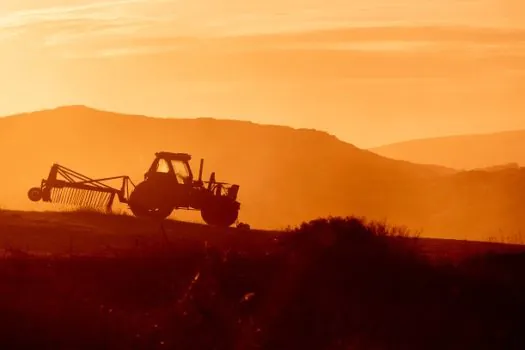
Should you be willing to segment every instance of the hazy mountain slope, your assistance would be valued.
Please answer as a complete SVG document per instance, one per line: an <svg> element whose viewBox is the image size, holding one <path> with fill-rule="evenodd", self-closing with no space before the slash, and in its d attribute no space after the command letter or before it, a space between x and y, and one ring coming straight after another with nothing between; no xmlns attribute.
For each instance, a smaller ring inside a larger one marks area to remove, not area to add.
<svg viewBox="0 0 525 350"><path fill-rule="evenodd" d="M295 130L287 127L259 125L246 122L206 119L165 119L123 115L73 106L9 117L0 119L0 147L4 170L0 175L1 206L23 209L33 207L26 196L27 190L46 176L52 163L56 162L93 177L127 174L136 182L140 182L156 151L165 150L191 153L194 157L193 165L196 172L200 156L205 158L204 177L208 177L211 171L217 171L217 180L240 183L241 220L260 228L276 228L327 215L363 215L424 229L427 235L466 238L480 238L477 231L465 232L470 222L465 218L477 218L492 207L483 201L472 207L470 202L464 202L463 183L458 184L450 169L392 160L355 147L323 132L308 130ZM504 226L514 228L517 224L513 215L520 206L513 201L505 212L500 210L475 222L486 231ZM465 191L474 191L468 198L477 198L484 192L467 182ZM488 196L514 196L516 192L505 187ZM175 217L199 219L199 215L176 212ZM490 186L495 177L491 177L484 184Z"/></svg>
<svg viewBox="0 0 525 350"><path fill-rule="evenodd" d="M491 134L469 135L453 136L409 141L382 146L370 150L378 154L395 159L400 159L423 164L435 164L458 169L469 169L480 168L509 163L517 163L525 166L525 130L495 133Z"/></svg>

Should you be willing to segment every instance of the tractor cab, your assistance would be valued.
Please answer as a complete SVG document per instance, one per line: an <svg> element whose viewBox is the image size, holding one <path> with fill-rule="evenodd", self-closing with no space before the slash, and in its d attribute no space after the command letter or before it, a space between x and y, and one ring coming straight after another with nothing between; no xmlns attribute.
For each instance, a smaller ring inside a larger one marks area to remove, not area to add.
<svg viewBox="0 0 525 350"><path fill-rule="evenodd" d="M145 173L144 178L146 180L175 182L182 185L191 185L193 182L193 174L189 162L191 158L190 154L181 153L161 152L157 152L153 161L148 171Z"/></svg>

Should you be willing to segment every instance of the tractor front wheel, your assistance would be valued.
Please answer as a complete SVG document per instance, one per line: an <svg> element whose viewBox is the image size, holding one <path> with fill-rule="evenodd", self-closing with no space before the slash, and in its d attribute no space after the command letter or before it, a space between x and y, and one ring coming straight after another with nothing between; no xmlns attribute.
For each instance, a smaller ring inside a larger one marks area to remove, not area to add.
<svg viewBox="0 0 525 350"><path fill-rule="evenodd" d="M210 205L204 206L201 210L201 217L208 225L222 227L229 227L237 221L238 217L238 209L228 205L220 205L216 204L214 205Z"/></svg>

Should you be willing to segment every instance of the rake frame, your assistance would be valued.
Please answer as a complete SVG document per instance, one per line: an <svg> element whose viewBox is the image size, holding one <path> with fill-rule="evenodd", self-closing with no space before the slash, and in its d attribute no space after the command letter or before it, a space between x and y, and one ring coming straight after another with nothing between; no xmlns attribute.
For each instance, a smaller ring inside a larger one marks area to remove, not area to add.
<svg viewBox="0 0 525 350"><path fill-rule="evenodd" d="M52 166L47 179L42 179L40 188L42 195L41 197L44 202L56 202L91 207L101 207L106 206L106 210L110 212L116 196L121 203L128 203L130 192L130 183L134 188L135 185L129 176L117 176L94 179L82 174L62 165L54 163ZM110 186L103 182L122 179L122 184L120 188ZM63 189L67 189L64 194L61 193ZM58 190L57 195L52 190ZM59 180L59 175L63 178Z"/></svg>

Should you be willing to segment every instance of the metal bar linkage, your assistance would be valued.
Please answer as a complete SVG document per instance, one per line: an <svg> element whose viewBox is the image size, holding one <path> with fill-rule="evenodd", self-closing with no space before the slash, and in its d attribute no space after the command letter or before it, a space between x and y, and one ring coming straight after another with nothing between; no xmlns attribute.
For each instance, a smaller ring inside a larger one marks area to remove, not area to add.
<svg viewBox="0 0 525 350"><path fill-rule="evenodd" d="M122 203L127 203L130 194L129 183L135 187L135 185L128 176L117 176L94 179L65 167L58 164L54 164L51 169L48 178L42 181L43 200L49 202L85 207L105 207L110 211L116 195ZM117 180L122 179L122 184L120 189L114 188L102 182L104 181ZM59 180L59 175L63 178Z"/></svg>

